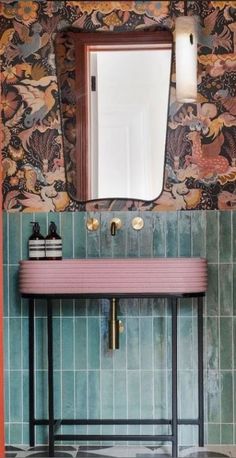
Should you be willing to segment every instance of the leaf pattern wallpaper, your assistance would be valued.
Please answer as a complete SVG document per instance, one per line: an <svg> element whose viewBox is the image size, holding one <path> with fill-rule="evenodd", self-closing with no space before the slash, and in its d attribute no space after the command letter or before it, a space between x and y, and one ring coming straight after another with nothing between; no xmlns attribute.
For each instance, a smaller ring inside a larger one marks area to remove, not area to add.
<svg viewBox="0 0 236 458"><path fill-rule="evenodd" d="M184 1L67 1L1 0L0 5L0 20L1 98L0 102L1 112L2 158L4 210L11 211L36 212L90 210L133 210L138 209L158 211L204 209L228 210L236 207L236 1L188 1L188 14L196 15L198 19L198 100L196 104L178 104L175 97L175 75L172 71L166 154L164 190L160 198L153 202L146 202L122 200L107 200L84 203L76 203L68 196L65 176L64 157L74 140L75 131L74 114L74 101L71 96L71 88L73 84L73 48L60 46L68 75L64 90L63 101L66 116L65 154L63 151L54 46L56 32L65 30L72 26L85 31L111 31L118 32L153 28L165 28L174 32L174 22L176 17L184 13ZM73 174L73 159L70 167Z"/></svg>

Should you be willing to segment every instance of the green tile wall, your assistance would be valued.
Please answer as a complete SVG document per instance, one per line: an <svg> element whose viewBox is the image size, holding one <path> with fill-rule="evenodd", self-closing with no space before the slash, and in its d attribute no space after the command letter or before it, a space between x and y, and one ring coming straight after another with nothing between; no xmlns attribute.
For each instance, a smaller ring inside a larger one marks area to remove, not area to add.
<svg viewBox="0 0 236 458"><path fill-rule="evenodd" d="M5 356L5 395L6 439L8 444L28 444L28 330L27 301L20 298L17 287L18 261L27 257L27 241L31 231L30 221L39 220L44 235L51 220L55 221L63 238L63 256L68 258L103 257L207 256L209 264L209 286L204 309L205 423L206 442L210 444L231 444L236 442L236 398L234 394L236 385L236 352L234 348L236 328L236 216L234 212L203 211L183 212L166 213L144 212L140 214L144 219L144 229L139 232L132 230L131 221L139 212L124 212L36 214L12 213L4 215L4 276ZM107 321L109 305L107 300L93 300L55 301L53 306L55 350L54 359L55 383L55 409L57 417L123 418L149 418L161 416L167 419L171 411L171 345L171 323L168 305L164 299L122 299L119 306L119 316L124 322L125 330L120 339L120 349L114 352L108 351ZM180 304L178 317L179 361L178 381L179 385L178 406L181 417L194 417L197 413L197 395L196 391L197 363L196 302L191 299L183 299ZM36 333L36 405L37 417L46 416L47 393L46 384L46 333L45 300L38 301L35 321ZM90 426L80 428L80 432L124 433L140 433L166 432L167 427L137 426ZM180 426L179 431L181 445L197 444L197 429L192 426ZM115 237L111 237L109 227L112 216L119 216L124 224ZM101 229L94 233L86 231L86 220L90 217L98 217ZM45 428L37 429L37 444L45 443L47 439ZM71 427L74 433L77 427Z"/></svg>

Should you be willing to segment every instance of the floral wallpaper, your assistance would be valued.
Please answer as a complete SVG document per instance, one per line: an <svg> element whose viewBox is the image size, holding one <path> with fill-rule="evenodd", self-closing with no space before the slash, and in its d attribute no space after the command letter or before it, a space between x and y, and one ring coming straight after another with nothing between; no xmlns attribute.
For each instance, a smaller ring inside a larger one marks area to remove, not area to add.
<svg viewBox="0 0 236 458"><path fill-rule="evenodd" d="M164 190L160 198L153 202L114 200L98 201L87 203L76 203L68 196L66 184L54 47L55 33L72 26L85 31L127 31L152 27L165 28L174 31L174 18L184 13L184 1L99 1L1 0L0 5L0 20L1 98L0 102L1 116L3 192L4 208L9 211L35 212L39 211L110 210L133 210L138 209L160 211L198 209L217 209L224 210L236 208L236 1L188 1L188 13L198 16L198 103L178 104L175 98L175 73L172 74L170 107L169 112ZM68 94L67 117L68 133L65 141L73 142L73 103L68 78ZM66 50L65 62L70 63L70 49ZM68 72L69 78L73 72L72 66Z"/></svg>

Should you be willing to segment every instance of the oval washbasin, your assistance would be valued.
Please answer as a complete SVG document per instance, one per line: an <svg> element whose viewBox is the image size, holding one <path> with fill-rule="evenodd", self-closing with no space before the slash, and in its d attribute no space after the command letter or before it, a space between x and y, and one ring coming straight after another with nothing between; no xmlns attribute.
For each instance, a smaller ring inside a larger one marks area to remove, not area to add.
<svg viewBox="0 0 236 458"><path fill-rule="evenodd" d="M102 295L123 294L179 294L204 293L207 288L207 261L202 258L124 258L122 259L84 259L52 261L21 261L19 273L19 286L21 294L96 294Z"/></svg>

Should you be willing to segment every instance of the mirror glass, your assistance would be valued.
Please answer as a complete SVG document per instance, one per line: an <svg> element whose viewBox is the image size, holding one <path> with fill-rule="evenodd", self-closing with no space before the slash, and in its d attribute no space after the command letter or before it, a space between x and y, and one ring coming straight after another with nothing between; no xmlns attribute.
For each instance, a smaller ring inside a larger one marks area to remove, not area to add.
<svg viewBox="0 0 236 458"><path fill-rule="evenodd" d="M132 199L149 201L157 198L161 193L163 186L166 138L172 54L172 34L167 31L116 33L104 32L88 33L80 33L76 31L59 32L56 39L56 57L61 106L62 128L68 186L71 196L78 201L113 198Z"/></svg>

